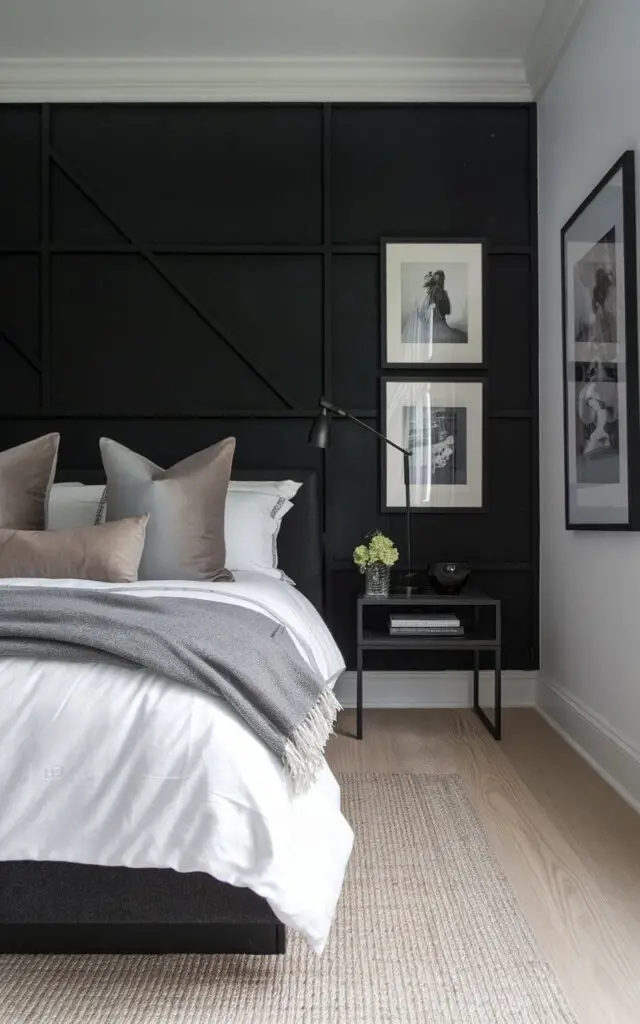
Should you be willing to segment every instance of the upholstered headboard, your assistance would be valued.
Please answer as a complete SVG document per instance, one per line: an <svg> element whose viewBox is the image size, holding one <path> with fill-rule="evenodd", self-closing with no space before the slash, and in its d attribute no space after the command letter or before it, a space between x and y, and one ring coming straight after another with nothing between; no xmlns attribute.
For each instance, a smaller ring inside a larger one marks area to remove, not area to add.
<svg viewBox="0 0 640 1024"><path fill-rule="evenodd" d="M278 540L279 562L281 568L296 584L298 588L323 615L322 534L320 497L317 473L309 470L262 469L258 470L233 470L231 478L239 480L275 480L292 479L302 482L302 486L294 499L294 508L283 518ZM60 481L77 481L89 484L99 484L105 482L102 471L71 471L58 471L56 479Z"/></svg>

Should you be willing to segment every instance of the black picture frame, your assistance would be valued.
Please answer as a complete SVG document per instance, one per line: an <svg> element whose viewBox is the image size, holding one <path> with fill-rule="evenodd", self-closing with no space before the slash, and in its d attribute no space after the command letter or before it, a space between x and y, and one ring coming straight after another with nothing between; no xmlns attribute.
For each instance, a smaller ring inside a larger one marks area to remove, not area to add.
<svg viewBox="0 0 640 1024"><path fill-rule="evenodd" d="M636 187L635 152L626 151L564 225L561 234L565 526L568 531L640 531L640 401L639 388ZM588 335L584 320L578 334L578 305L585 306L585 296L590 296L593 325ZM589 225L599 221L606 226L612 221L611 229L603 232L602 226L589 237ZM620 311L624 322L624 361L619 360L621 340ZM571 245L579 250L585 245L591 245L581 258L575 260ZM624 282L624 303L620 302L619 283ZM621 273L617 265L620 252L624 263ZM615 306L609 290L613 276ZM621 245L616 232L621 224L623 237ZM602 425L605 415L616 426ZM621 399L627 405L619 417ZM616 326L613 343L611 325ZM590 294L586 279L593 284Z"/></svg>
<svg viewBox="0 0 640 1024"><path fill-rule="evenodd" d="M454 514L482 514L486 512L488 451L488 382L486 377L479 374L468 374L456 376L433 373L427 374L423 373L418 376L396 376L382 375L380 381L381 432L389 437L389 425L387 411L387 384L408 384L414 386L427 383L442 386L451 385L455 386L471 384L480 386L480 409L481 441L479 446L480 460L480 504L464 505L453 505L435 504L431 506L411 504L411 514L447 515ZM404 501L391 505L387 500L387 475L391 450L387 445L380 445L380 511L384 514L404 513L406 509Z"/></svg>
<svg viewBox="0 0 640 1024"><path fill-rule="evenodd" d="M474 373L487 371L487 340L488 318L487 284L488 276L488 239L480 237L435 238L397 237L382 237L380 241L380 290L381 312L380 343L380 358L382 370L400 370L407 374L413 371L441 371ZM461 246L480 246L481 281L480 285L482 302L480 356L477 360L454 361L443 359L439 361L407 362L390 359L388 354L389 342L387 290L388 268L388 247L398 245Z"/></svg>

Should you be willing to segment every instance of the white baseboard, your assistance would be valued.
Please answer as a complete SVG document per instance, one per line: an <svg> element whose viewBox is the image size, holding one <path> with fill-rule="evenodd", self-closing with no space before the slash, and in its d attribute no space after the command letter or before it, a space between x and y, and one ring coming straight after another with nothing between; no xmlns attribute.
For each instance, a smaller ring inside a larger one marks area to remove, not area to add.
<svg viewBox="0 0 640 1024"><path fill-rule="evenodd" d="M423 672L395 672L365 671L363 681L363 703L365 708L467 708L472 706L472 673L463 671ZM535 704L537 672L505 671L502 677L503 707L529 707ZM337 681L336 694L344 708L356 707L356 672L347 672ZM493 672L481 672L481 703L490 707L493 703Z"/></svg>
<svg viewBox="0 0 640 1024"><path fill-rule="evenodd" d="M624 800L640 813L640 748L613 728L606 720L560 684L541 675L538 681L536 705L540 714L595 770Z"/></svg>

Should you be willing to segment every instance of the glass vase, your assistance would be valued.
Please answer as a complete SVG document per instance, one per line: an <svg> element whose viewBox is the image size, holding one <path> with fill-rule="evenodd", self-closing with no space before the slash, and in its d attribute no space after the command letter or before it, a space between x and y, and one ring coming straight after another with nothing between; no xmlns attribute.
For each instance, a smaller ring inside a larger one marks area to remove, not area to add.
<svg viewBox="0 0 640 1024"><path fill-rule="evenodd" d="M365 592L367 596L380 597L385 597L389 596L391 573L390 567L382 564L368 565L365 573L366 583Z"/></svg>

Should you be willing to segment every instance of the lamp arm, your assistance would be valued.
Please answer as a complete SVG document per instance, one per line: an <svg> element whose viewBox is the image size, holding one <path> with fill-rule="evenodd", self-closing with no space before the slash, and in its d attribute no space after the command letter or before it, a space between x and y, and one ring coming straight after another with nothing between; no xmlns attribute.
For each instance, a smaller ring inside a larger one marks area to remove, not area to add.
<svg viewBox="0 0 640 1024"><path fill-rule="evenodd" d="M347 411L342 409L325 398L321 398L320 403L320 407L332 413L333 415L350 420L370 432L390 446L399 451L406 457L410 457L412 453L408 451L366 423Z"/></svg>
<svg viewBox="0 0 640 1024"><path fill-rule="evenodd" d="M408 571L405 577L407 581L407 595L411 593L411 582L413 578L412 565L411 506L410 481L410 460L412 452L405 449L357 417L347 411L342 409L326 398L322 397L319 404L325 416L329 413L337 417L352 421L384 442L389 446L401 452L403 456L403 470L405 493L407 550L407 561Z"/></svg>

